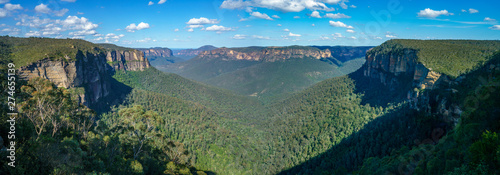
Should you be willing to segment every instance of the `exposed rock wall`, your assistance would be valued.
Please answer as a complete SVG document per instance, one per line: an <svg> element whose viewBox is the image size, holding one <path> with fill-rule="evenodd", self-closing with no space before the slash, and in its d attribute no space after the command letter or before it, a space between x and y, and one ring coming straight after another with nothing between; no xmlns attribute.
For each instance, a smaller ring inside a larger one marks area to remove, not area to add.
<svg viewBox="0 0 500 175"><path fill-rule="evenodd" d="M160 48L156 47L158 48L138 48L137 50L144 52L144 53L147 58L152 57L173 57L173 51L167 48Z"/></svg>
<svg viewBox="0 0 500 175"><path fill-rule="evenodd" d="M111 90L110 80L111 76L110 73L117 70L132 71L140 71L150 67L149 63L141 51L134 50L130 51L110 50L104 50L99 54L81 53L81 59L72 59L77 61L67 61L62 59L58 60L49 60L47 59L41 60L19 69L20 74L20 78L27 80L34 77L41 77L49 80L59 87L70 88L83 87L85 90L83 94L78 94L80 102L87 106L96 103L102 98L107 96Z"/></svg>
<svg viewBox="0 0 500 175"><path fill-rule="evenodd" d="M452 123L456 124L462 111L458 104L448 101L447 97L436 95L430 95L430 91L439 88L443 88L450 84L457 83L447 76L431 70L421 63L417 61L417 51L412 49L404 49L401 51L397 51L385 53L368 52L366 56L366 64L362 67L364 76L369 77L378 81L379 81L393 91L407 91L407 100L412 108L417 110L439 115Z"/></svg>
<svg viewBox="0 0 500 175"><path fill-rule="evenodd" d="M278 47L269 47L262 49L257 49L253 51L242 52L227 48L221 48L209 51L205 51L200 53L198 57L205 59L221 58L231 60L242 60L263 61L267 61L271 62L288 59L294 58L298 58L311 57L316 59L327 58L333 57L329 49L323 50L303 48L293 48L285 49Z"/></svg>

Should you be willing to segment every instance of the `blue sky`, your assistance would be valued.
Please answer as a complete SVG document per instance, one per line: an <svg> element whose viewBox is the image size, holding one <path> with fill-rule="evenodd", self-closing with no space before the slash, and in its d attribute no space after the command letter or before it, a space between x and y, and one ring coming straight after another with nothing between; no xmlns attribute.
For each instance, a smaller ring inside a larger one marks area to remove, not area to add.
<svg viewBox="0 0 500 175"><path fill-rule="evenodd" d="M0 35L7 35L23 37L79 38L98 43L106 42L129 47L149 47L194 48L204 45L212 45L220 47L311 45L352 45L357 46L378 45L391 38L418 39L465 39L496 40L500 39L499 11L500 1L495 0L485 1L468 1L394 0L368 1L360 0L211 0L136 0L132 1L96 0L58 0L40 1L0 0Z"/></svg>

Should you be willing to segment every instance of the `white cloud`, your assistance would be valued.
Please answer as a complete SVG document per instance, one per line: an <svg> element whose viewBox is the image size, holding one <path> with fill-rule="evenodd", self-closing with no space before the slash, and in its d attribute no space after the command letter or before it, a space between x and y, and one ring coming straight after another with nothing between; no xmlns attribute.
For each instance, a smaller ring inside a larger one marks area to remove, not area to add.
<svg viewBox="0 0 500 175"><path fill-rule="evenodd" d="M474 13L478 13L479 11L475 9L470 8L469 11L469 13L473 14Z"/></svg>
<svg viewBox="0 0 500 175"><path fill-rule="evenodd" d="M352 8L357 8L357 6L353 5L349 6Z"/></svg>
<svg viewBox="0 0 500 175"><path fill-rule="evenodd" d="M155 4L153 3L155 2L149 1L148 6Z"/></svg>
<svg viewBox="0 0 500 175"><path fill-rule="evenodd" d="M85 13L81 12L77 12L78 15L83 15Z"/></svg>
<svg viewBox="0 0 500 175"><path fill-rule="evenodd" d="M485 17L484 20L485 21L495 22L496 20L497 19L488 18L490 17Z"/></svg>
<svg viewBox="0 0 500 175"><path fill-rule="evenodd" d="M3 9L4 8L0 8L0 18L6 17L8 15L8 11Z"/></svg>
<svg viewBox="0 0 500 175"><path fill-rule="evenodd" d="M27 33L25 33L25 36L28 37L41 36L40 32L38 31L30 31Z"/></svg>
<svg viewBox="0 0 500 175"><path fill-rule="evenodd" d="M173 30L175 31L173 32L178 32L180 30L177 28Z"/></svg>
<svg viewBox="0 0 500 175"><path fill-rule="evenodd" d="M301 16L295 16L292 18L297 19L301 18L299 17Z"/></svg>
<svg viewBox="0 0 500 175"><path fill-rule="evenodd" d="M113 33L110 33L106 34L104 38L106 43L115 42L117 42L123 37L125 36L123 34L117 35Z"/></svg>
<svg viewBox="0 0 500 175"><path fill-rule="evenodd" d="M199 18L193 18L189 20L186 24L193 25L197 25L212 24L216 24L220 22L216 19L210 19L202 17Z"/></svg>
<svg viewBox="0 0 500 175"><path fill-rule="evenodd" d="M62 24L65 28L75 30L93 30L97 28L99 26L96 24L94 24L84 17L79 18L76 16L68 16L65 20L61 21L60 20L56 20L56 23L58 23Z"/></svg>
<svg viewBox="0 0 500 175"><path fill-rule="evenodd" d="M69 35L76 36L94 35L98 33L94 30L80 30L82 31L70 32ZM55 33L52 35L57 34L59 33ZM44 35L46 35L45 33Z"/></svg>
<svg viewBox="0 0 500 175"><path fill-rule="evenodd" d="M19 4L13 4L7 3L6 5L5 3L4 9L5 9L9 11L17 10L21 10L24 8Z"/></svg>
<svg viewBox="0 0 500 175"><path fill-rule="evenodd" d="M134 23L133 23L129 25L125 28L127 31L128 32L135 32L136 30L140 30L150 28L150 25L147 23L142 22L137 25Z"/></svg>
<svg viewBox="0 0 500 175"><path fill-rule="evenodd" d="M493 25L495 26L489 27L489 29L496 30L500 30L500 25Z"/></svg>
<svg viewBox="0 0 500 175"><path fill-rule="evenodd" d="M40 4L35 7L35 11L39 13L43 13L47 14L51 12L51 9L47 7L48 6L42 3Z"/></svg>
<svg viewBox="0 0 500 175"><path fill-rule="evenodd" d="M441 15L447 15L445 16L451 15L453 15L446 10L444 10L436 11L429 8L424 9L426 10L419 10L421 11L417 13L418 15L418 17L433 18L435 18Z"/></svg>
<svg viewBox="0 0 500 175"><path fill-rule="evenodd" d="M217 31L215 32L220 33L224 31L229 31L233 30L232 28L228 27L220 26L216 25L212 25L212 26L205 28L204 29L204 30L209 31Z"/></svg>
<svg viewBox="0 0 500 175"><path fill-rule="evenodd" d="M265 40L269 40L271 38L267 36L265 36L253 35L252 38Z"/></svg>
<svg viewBox="0 0 500 175"><path fill-rule="evenodd" d="M323 17L335 19L344 18L350 18L352 17L341 13L332 14L334 13L328 13Z"/></svg>
<svg viewBox="0 0 500 175"><path fill-rule="evenodd" d="M160 4L162 4L166 2L168 0L161 0L157 3Z"/></svg>
<svg viewBox="0 0 500 175"><path fill-rule="evenodd" d="M9 2L11 0L0 0L0 4L3 4Z"/></svg>
<svg viewBox="0 0 500 175"><path fill-rule="evenodd" d="M314 27L316 25L314 24L310 25Z"/></svg>
<svg viewBox="0 0 500 175"><path fill-rule="evenodd" d="M250 0L246 1L238 0L226 0L221 4L220 8L227 9L241 9L247 7L259 7L264 8L286 12L299 12L305 9L314 10L319 10L332 11L335 9L325 5L325 3L320 0L295 0L291 1L287 0L271 0L273 1L265 0ZM339 0L326 0L326 3L331 4L335 4L339 2Z"/></svg>
<svg viewBox="0 0 500 175"><path fill-rule="evenodd" d="M201 25L189 25L186 27L191 28L202 28L205 26Z"/></svg>
<svg viewBox="0 0 500 175"><path fill-rule="evenodd" d="M195 29L191 28L187 30L189 32L193 32L194 30Z"/></svg>
<svg viewBox="0 0 500 175"><path fill-rule="evenodd" d="M105 39L103 37L99 37L92 40L97 41L101 41Z"/></svg>
<svg viewBox="0 0 500 175"><path fill-rule="evenodd" d="M281 18L277 15L272 15L272 18L280 19Z"/></svg>
<svg viewBox="0 0 500 175"><path fill-rule="evenodd" d="M355 33L355 31L350 29L349 29L347 30L346 31L346 32L351 33Z"/></svg>
<svg viewBox="0 0 500 175"><path fill-rule="evenodd" d="M136 42L141 43L143 43L148 42L152 40L151 38L145 38L141 40L136 40Z"/></svg>
<svg viewBox="0 0 500 175"><path fill-rule="evenodd" d="M353 36L352 36L348 38L355 40L357 39L357 38Z"/></svg>
<svg viewBox="0 0 500 175"><path fill-rule="evenodd" d="M338 21L334 22L336 21L329 21L329 24L334 27L342 27L350 29L352 29L355 27L349 26L347 25L342 22Z"/></svg>
<svg viewBox="0 0 500 175"><path fill-rule="evenodd" d="M384 36L387 38L396 38L398 37L393 35L387 34Z"/></svg>
<svg viewBox="0 0 500 175"><path fill-rule="evenodd" d="M62 0L60 1L69 2L76 2L76 0Z"/></svg>
<svg viewBox="0 0 500 175"><path fill-rule="evenodd" d="M318 11L313 11L310 16L316 18L321 18L321 17Z"/></svg>
<svg viewBox="0 0 500 175"><path fill-rule="evenodd" d="M53 11L55 16L65 16L63 15L69 11L69 10L65 8L62 9L58 11Z"/></svg>
<svg viewBox="0 0 500 175"><path fill-rule="evenodd" d="M230 38L241 40L241 39L245 39L246 37L246 35L243 35L237 34L232 37Z"/></svg>
<svg viewBox="0 0 500 175"><path fill-rule="evenodd" d="M300 37L302 35L298 34L294 34L292 33L290 31L288 36Z"/></svg>
<svg viewBox="0 0 500 175"><path fill-rule="evenodd" d="M335 38L344 38L344 36L340 33L336 33L331 35Z"/></svg>
<svg viewBox="0 0 500 175"><path fill-rule="evenodd" d="M258 12L253 12L249 15L259 18L269 20L274 20L267 15L268 14Z"/></svg>
<svg viewBox="0 0 500 175"><path fill-rule="evenodd" d="M467 10L463 9L462 8L461 12L467 12Z"/></svg>
<svg viewBox="0 0 500 175"><path fill-rule="evenodd" d="M320 36L320 40L329 40L331 38L324 36Z"/></svg>
<svg viewBox="0 0 500 175"><path fill-rule="evenodd" d="M282 25L281 24L277 24L277 26L281 27Z"/></svg>
<svg viewBox="0 0 500 175"><path fill-rule="evenodd" d="M291 31L288 29L283 29L283 31L287 32Z"/></svg>

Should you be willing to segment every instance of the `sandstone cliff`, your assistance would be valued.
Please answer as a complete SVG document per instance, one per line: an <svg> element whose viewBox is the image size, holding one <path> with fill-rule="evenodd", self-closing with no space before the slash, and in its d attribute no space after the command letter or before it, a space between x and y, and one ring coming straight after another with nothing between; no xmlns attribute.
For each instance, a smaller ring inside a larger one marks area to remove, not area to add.
<svg viewBox="0 0 500 175"><path fill-rule="evenodd" d="M65 59L49 60L51 59L43 59L19 68L19 77L26 80L35 77L41 77L49 80L59 87L70 88L84 88L84 91L78 94L80 102L88 106L96 103L101 99L109 95L111 91L110 79L113 72L118 70L129 71L141 71L151 66L141 51L129 49L125 50L114 50L95 47L100 51L96 53L83 52L79 51L75 58L69 58L66 54Z"/></svg>
<svg viewBox="0 0 500 175"><path fill-rule="evenodd" d="M156 47L154 48L137 48L137 50L144 52L144 54L147 58L154 57L173 57L173 54L171 49L165 48Z"/></svg>
<svg viewBox="0 0 500 175"><path fill-rule="evenodd" d="M405 49L386 52L368 52L366 55L366 62L362 69L364 76L369 77L378 81L388 87L392 91L405 91L407 95L406 100L410 103L410 108L441 116L446 120L454 124L457 123L462 111L457 103L448 101L447 96L431 95L430 91L439 88L445 88L452 84L457 84L457 82L446 75L434 71L418 61L417 50L406 48Z"/></svg>
<svg viewBox="0 0 500 175"><path fill-rule="evenodd" d="M237 48L221 48L209 51L202 52L197 56L201 59L208 59L221 58L224 60L239 60L262 61L272 62L294 58L303 58L307 57L317 59L328 58L332 57L330 50L326 49L325 50L321 50L309 47L292 46L290 47L264 47L266 48L259 47Z"/></svg>

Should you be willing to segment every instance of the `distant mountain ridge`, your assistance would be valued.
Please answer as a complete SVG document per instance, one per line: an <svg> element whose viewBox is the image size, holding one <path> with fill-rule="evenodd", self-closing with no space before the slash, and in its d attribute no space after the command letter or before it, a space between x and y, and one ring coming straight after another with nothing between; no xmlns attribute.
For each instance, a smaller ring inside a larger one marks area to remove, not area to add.
<svg viewBox="0 0 500 175"><path fill-rule="evenodd" d="M210 45L205 45L195 49L187 49L173 50L173 55L177 57L179 57L185 59L190 59L198 55L200 52L213 50L216 49L217 49L217 47Z"/></svg>

